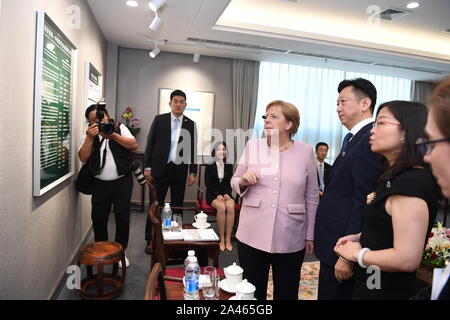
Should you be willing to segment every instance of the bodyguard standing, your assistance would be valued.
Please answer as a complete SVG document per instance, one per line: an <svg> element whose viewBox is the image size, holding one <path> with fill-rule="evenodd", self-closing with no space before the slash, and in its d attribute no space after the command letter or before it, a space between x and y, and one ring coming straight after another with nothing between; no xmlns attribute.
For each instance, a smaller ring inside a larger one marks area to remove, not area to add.
<svg viewBox="0 0 450 320"><path fill-rule="evenodd" d="M373 123L372 116L376 103L377 92L373 84L365 79L360 78L352 80L343 80L338 87L339 96L337 103L337 111L340 121L350 132L345 136L341 150L331 169L327 186L319 205L316 215L314 244L315 254L320 261L318 300L334 300L351 299L353 286L353 279L352 264L337 257L333 250L339 238L348 234L356 234L361 231L362 223L362 210L368 195L374 190L379 173L376 162L376 156L371 150L369 142L370 132Z"/></svg>
<svg viewBox="0 0 450 320"><path fill-rule="evenodd" d="M195 159L196 155L196 147L197 139L195 122L190 119L183 114L187 106L186 95L182 90L176 90L171 93L169 104L172 112L155 116L148 135L144 158L144 174L148 182L152 184L156 187L158 204L164 203L165 197L169 187L171 194L171 202L172 206L183 206L184 197L186 185L186 176L188 181L188 186L192 186L196 179L197 167ZM145 238L147 245L145 250L148 255L151 251L150 243L152 230L151 222L147 217L145 233Z"/></svg>

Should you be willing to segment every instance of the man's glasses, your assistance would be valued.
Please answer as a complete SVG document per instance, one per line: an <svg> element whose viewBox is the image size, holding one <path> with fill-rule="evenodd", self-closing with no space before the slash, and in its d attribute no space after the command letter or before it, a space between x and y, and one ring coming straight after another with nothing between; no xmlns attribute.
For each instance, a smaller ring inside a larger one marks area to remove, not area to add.
<svg viewBox="0 0 450 320"><path fill-rule="evenodd" d="M434 140L429 140L426 138L419 138L416 140L416 144L420 153L423 155L429 155L433 149L435 144L437 143L444 142L450 142L450 138Z"/></svg>
<svg viewBox="0 0 450 320"><path fill-rule="evenodd" d="M401 124L390 122L382 120L378 120L373 123L373 128L374 128L387 125L388 124L392 125L401 126Z"/></svg>

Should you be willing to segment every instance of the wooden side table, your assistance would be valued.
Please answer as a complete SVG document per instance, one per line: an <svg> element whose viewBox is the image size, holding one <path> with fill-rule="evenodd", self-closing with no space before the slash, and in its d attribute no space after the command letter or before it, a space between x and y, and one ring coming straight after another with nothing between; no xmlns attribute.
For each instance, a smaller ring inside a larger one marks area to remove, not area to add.
<svg viewBox="0 0 450 320"><path fill-rule="evenodd" d="M83 247L80 251L78 262L78 266L86 265L87 269L87 277L81 281L80 295L82 299L91 300L108 300L118 296L122 293L126 275L125 260L124 250L121 244L113 242L108 242L97 242L91 243ZM113 264L113 273L104 273L104 266ZM118 276L118 262L122 261L122 274ZM97 274L93 274L93 267L96 267ZM96 290L92 289L96 286Z"/></svg>

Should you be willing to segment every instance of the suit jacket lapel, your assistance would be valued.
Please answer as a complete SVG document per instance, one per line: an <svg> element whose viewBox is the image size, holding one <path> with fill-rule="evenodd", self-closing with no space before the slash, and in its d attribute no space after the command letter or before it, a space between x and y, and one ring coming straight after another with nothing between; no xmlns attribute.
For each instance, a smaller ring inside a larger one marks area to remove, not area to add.
<svg viewBox="0 0 450 320"><path fill-rule="evenodd" d="M337 158L336 159L332 167L333 171L332 169L330 172L329 180L332 176L336 169L342 161L350 155L353 147L361 138L368 130L369 132L372 126L372 123L369 123L359 130L356 135L352 138L347 147L345 154L341 151Z"/></svg>

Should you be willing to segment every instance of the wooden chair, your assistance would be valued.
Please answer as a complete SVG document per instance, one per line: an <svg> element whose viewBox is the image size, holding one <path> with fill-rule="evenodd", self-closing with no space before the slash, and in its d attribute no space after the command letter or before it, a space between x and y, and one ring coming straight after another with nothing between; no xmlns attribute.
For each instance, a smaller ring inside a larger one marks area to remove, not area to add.
<svg viewBox="0 0 450 320"><path fill-rule="evenodd" d="M152 241L153 245L152 256L152 266L158 261L161 265L164 272L166 270L166 266L170 260L170 253L174 251L181 251L187 253L188 250L195 250L199 260L199 264L204 266L208 265L208 258L213 258L213 265L218 269L219 242L215 241L186 241L182 240L166 241L163 238L161 221L157 218L160 217L160 208L158 202L154 201L150 207L148 214L153 226ZM183 228L192 227L189 225L183 225ZM180 264L180 260L175 263Z"/></svg>
<svg viewBox="0 0 450 320"><path fill-rule="evenodd" d="M158 300L155 298L159 298L159 300L167 300L171 298L167 288L170 289L172 283L177 282L182 282L182 278L179 277L165 276L162 267L160 263L155 263L151 269L147 278L145 291L144 296L144 300Z"/></svg>

